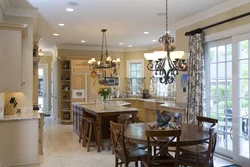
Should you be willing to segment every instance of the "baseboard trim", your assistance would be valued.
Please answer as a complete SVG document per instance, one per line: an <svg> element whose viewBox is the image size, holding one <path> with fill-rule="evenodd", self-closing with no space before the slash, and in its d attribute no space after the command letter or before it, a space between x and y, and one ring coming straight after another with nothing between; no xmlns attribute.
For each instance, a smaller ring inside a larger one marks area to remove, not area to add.
<svg viewBox="0 0 250 167"><path fill-rule="evenodd" d="M32 163L31 164L27 164L13 165L7 167L40 167L40 163Z"/></svg>

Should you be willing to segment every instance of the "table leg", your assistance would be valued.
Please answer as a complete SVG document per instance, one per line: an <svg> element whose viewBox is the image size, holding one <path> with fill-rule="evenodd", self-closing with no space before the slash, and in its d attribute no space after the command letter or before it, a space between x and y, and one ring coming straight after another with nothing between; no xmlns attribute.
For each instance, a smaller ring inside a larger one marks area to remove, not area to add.
<svg viewBox="0 0 250 167"><path fill-rule="evenodd" d="M102 130L102 116L97 116L97 120L96 124L97 128L96 126L97 132L97 152L101 152L100 148L101 144L102 140L101 142Z"/></svg>
<svg viewBox="0 0 250 167"><path fill-rule="evenodd" d="M133 123L138 123L137 114L138 113L132 113L132 119Z"/></svg>

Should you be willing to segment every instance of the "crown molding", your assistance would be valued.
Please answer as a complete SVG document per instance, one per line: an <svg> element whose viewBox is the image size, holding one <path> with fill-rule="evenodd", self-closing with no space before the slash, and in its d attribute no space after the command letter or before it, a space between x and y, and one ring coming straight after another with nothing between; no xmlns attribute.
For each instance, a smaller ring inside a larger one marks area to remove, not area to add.
<svg viewBox="0 0 250 167"><path fill-rule="evenodd" d="M204 20L220 14L228 11L235 8L243 5L249 3L249 0L229 0L225 2L209 9L194 15L176 23L177 24L173 24L173 27L177 30L191 25Z"/></svg>
<svg viewBox="0 0 250 167"><path fill-rule="evenodd" d="M35 35L37 23L38 8L28 9L17 8L11 7L8 0L0 0L0 6L2 7L3 11L4 14L8 16L15 16L24 17L28 17L33 19L33 32Z"/></svg>
<svg viewBox="0 0 250 167"><path fill-rule="evenodd" d="M26 24L22 24L6 23L0 22L0 29L11 30L16 30L21 32L22 34L22 38L25 38L28 34L27 26Z"/></svg>
<svg viewBox="0 0 250 167"><path fill-rule="evenodd" d="M85 45L77 45L63 44L59 44L61 45L56 45L58 49L67 49L71 50L69 49L76 50L86 50L99 51L101 50L101 46L97 46ZM108 51L112 51L123 52L123 49L122 48L108 47Z"/></svg>
<svg viewBox="0 0 250 167"><path fill-rule="evenodd" d="M121 52L125 52L140 51L144 51L157 48L158 47L160 47L160 45L158 42L157 44L143 47L136 47L126 48L112 47L108 47L108 51ZM101 51L101 46L95 46L87 45L89 46L83 45L73 45L59 44L61 45L56 45L58 49L80 50L86 50L97 51Z"/></svg>
<svg viewBox="0 0 250 167"><path fill-rule="evenodd" d="M124 48L123 51L126 52L130 52L141 51L145 51L153 49L157 49L157 48L161 47L162 44L158 42L157 44L152 45L148 46L138 47Z"/></svg>

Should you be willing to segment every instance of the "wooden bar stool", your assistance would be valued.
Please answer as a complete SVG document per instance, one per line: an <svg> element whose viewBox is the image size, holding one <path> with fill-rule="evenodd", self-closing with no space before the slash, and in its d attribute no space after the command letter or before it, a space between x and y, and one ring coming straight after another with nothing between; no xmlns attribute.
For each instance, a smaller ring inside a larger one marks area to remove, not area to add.
<svg viewBox="0 0 250 167"><path fill-rule="evenodd" d="M84 127L87 120L87 117L86 116L82 116L81 120L80 118L79 127L79 133L80 131L79 138L79 143L81 143L81 140L84 139ZM82 146L86 147L86 144L85 146L83 142L82 141Z"/></svg>
<svg viewBox="0 0 250 167"><path fill-rule="evenodd" d="M90 151L90 147L94 147L97 146L97 132L96 123L94 119L95 118L87 118L85 122L83 136L83 144L84 148L86 145L87 149L87 153L88 152ZM101 140L100 138L102 149L103 150L104 150L104 146L102 138L102 134L101 136ZM96 144L91 143L91 140L92 138L95 143Z"/></svg>

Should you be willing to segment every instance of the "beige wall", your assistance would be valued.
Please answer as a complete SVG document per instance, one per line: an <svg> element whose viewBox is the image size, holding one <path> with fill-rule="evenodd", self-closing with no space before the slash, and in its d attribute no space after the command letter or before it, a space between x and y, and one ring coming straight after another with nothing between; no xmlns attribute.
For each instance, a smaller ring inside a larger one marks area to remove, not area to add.
<svg viewBox="0 0 250 167"><path fill-rule="evenodd" d="M28 28L28 35L23 41L23 62L22 60L23 70L22 72L23 76L23 80L25 83L22 89L22 92L14 93L6 93L6 99L7 101L13 96L14 98L15 96L18 103L17 107L19 108L23 108L32 107L33 99L33 88L32 90L33 84L33 57L32 53L33 47L33 22L31 18L27 18L14 16L4 16L4 22L17 23L27 24Z"/></svg>
<svg viewBox="0 0 250 167"><path fill-rule="evenodd" d="M188 37L184 35L185 33L186 32L209 25L237 16L244 13L249 12L250 7L250 3L248 3L243 6L238 7L226 12L210 18L199 22L189 26L177 30L176 33L176 44L177 50L182 50L186 52L190 52L188 50ZM227 23L205 30L205 35L208 35L222 31L250 23L250 16L248 16L243 18ZM177 78L176 83L177 81L177 99L175 99L179 102L185 102L183 97L187 96L187 93L182 93L180 89L178 89L180 85L180 74Z"/></svg>
<svg viewBox="0 0 250 167"><path fill-rule="evenodd" d="M0 22L3 22L4 15L2 9L0 5Z"/></svg>

